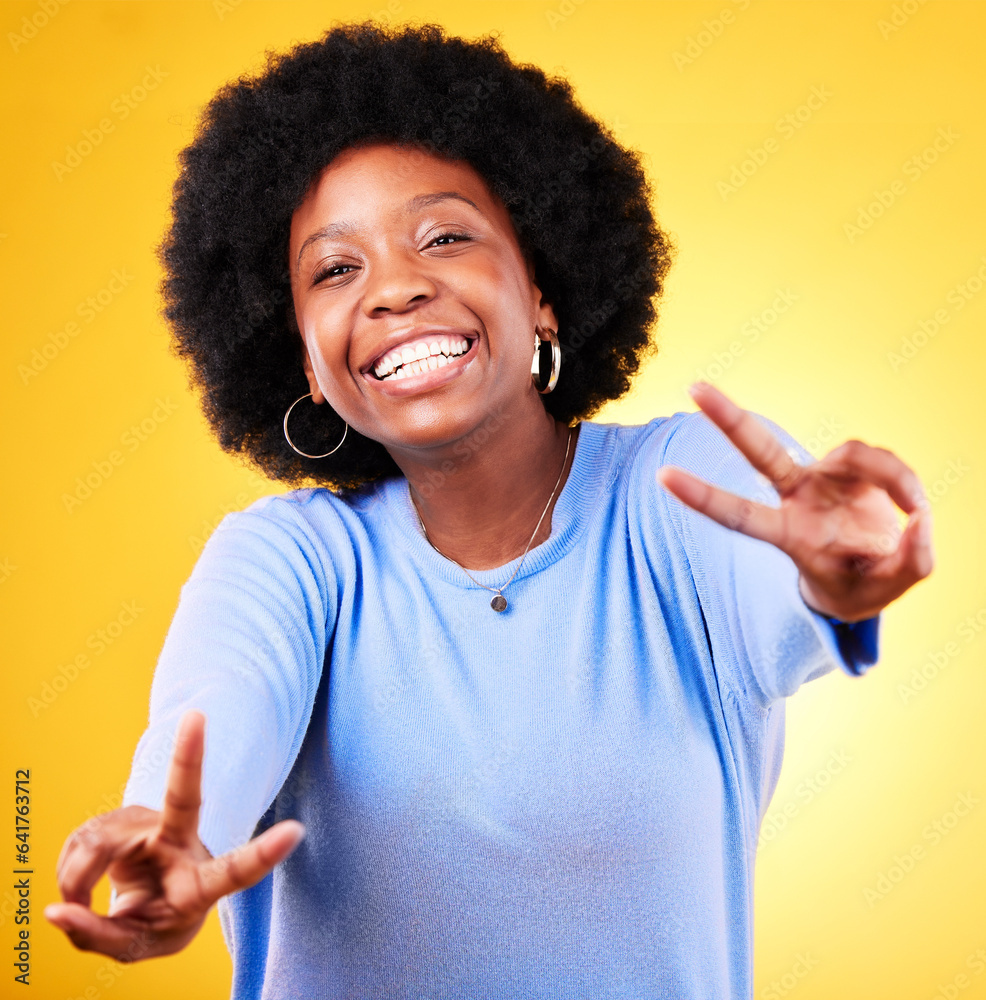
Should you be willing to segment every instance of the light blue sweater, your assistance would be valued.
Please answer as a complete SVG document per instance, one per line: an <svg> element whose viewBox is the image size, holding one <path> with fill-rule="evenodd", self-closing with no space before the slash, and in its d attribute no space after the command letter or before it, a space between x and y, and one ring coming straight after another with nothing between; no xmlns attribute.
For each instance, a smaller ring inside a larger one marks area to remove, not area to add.
<svg viewBox="0 0 986 1000"><path fill-rule="evenodd" d="M153 681L149 727L139 742L124 802L160 808L174 730L184 710L198 707L208 718L200 837L215 856L291 816L305 822L308 837L259 885L221 900L219 912L234 964L233 998L515 1000L750 998L752 991L752 893L759 826L782 765L784 695L837 666L855 675L877 660L879 619L837 627L804 605L791 559L769 544L730 531L683 505L654 479L661 464L678 464L727 489L775 505L778 496L702 413L678 413L637 427L583 422L570 472L553 511L551 537L530 551L506 592L508 611L492 612L489 594L433 549L420 532L404 478L393 478L347 502L323 489L269 497L224 518L185 585ZM488 585L502 585L517 565L472 574Z"/></svg>

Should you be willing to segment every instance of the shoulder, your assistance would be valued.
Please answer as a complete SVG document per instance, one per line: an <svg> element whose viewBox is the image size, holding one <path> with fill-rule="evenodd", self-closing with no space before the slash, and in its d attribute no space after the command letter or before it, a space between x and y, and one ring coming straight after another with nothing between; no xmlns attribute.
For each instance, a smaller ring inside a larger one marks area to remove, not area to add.
<svg viewBox="0 0 986 1000"><path fill-rule="evenodd" d="M690 412L679 411L667 416L656 417L644 424L630 425L595 423L589 424L595 442L594 449L597 457L610 461L618 477L633 479L636 475L646 473L652 477L660 466L666 464L678 464L700 475L700 469L712 467L718 458L719 437L732 447L722 434L700 411Z"/></svg>
<svg viewBox="0 0 986 1000"><path fill-rule="evenodd" d="M775 495L768 480L757 472L748 460L720 429L701 411L675 414L676 419L665 439L661 453L661 464L676 465L706 480L736 492L745 493L751 490ZM787 432L773 421L759 413L751 411L752 416L767 428L801 464L812 462L812 456Z"/></svg>
<svg viewBox="0 0 986 1000"><path fill-rule="evenodd" d="M280 566L285 572L295 573L306 565L320 576L331 565L337 573L351 563L364 520L375 504L381 502L381 488L372 487L343 496L324 488L306 488L261 497L242 510L227 513L206 543L202 559L247 561L263 565L273 572Z"/></svg>
<svg viewBox="0 0 986 1000"><path fill-rule="evenodd" d="M337 493L323 487L299 489L261 497L244 509L227 516L223 523L241 524L262 533L283 531L296 535L314 535L323 539L339 531L351 531L354 524L366 516L375 507L387 501L392 485L390 480L344 493Z"/></svg>
<svg viewBox="0 0 986 1000"><path fill-rule="evenodd" d="M697 477L735 494L773 506L780 500L771 483L756 470L721 430L702 411L680 412L657 418L645 424L629 426L593 424L595 431L609 436L602 446L619 465L618 476L623 479L630 496L649 506L654 500L676 520L700 517L661 485L657 479L657 472L662 466L671 465L684 469ZM802 463L810 463L811 457L784 429L755 411L752 415L766 426Z"/></svg>

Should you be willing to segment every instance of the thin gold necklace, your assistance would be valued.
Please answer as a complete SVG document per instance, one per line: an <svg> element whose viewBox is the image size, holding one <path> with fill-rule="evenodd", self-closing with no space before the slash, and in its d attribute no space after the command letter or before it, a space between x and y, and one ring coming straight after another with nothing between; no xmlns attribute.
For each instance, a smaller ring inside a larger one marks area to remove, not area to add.
<svg viewBox="0 0 986 1000"><path fill-rule="evenodd" d="M491 608L497 612L504 612L508 606L506 598L501 594L518 573L545 516L558 490L567 462L571 443L573 428L570 427L566 447L565 457L557 480L552 492L518 565L508 581L499 588L490 587L475 579L469 571L462 564L441 552L431 541L412 497L412 502L419 524L426 539L435 551L454 562L468 575L471 580L479 586L495 594L490 603Z"/></svg>

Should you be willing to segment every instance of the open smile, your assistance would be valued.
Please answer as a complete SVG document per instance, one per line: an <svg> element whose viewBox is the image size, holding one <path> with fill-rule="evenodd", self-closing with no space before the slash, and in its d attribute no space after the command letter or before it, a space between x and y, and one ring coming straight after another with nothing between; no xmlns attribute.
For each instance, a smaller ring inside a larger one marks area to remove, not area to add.
<svg viewBox="0 0 986 1000"><path fill-rule="evenodd" d="M436 336L422 336L387 352L375 361L370 370L363 372L364 380L389 395L404 395L429 390L460 375L472 360L478 339L475 335L456 334Z"/></svg>

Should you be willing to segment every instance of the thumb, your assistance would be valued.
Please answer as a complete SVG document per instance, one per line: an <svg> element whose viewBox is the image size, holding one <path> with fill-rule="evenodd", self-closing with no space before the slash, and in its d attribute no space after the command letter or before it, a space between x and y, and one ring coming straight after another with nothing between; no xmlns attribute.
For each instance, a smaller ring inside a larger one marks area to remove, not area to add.
<svg viewBox="0 0 986 1000"><path fill-rule="evenodd" d="M287 819L276 824L257 837L243 845L215 858L199 863L200 884L204 902L210 907L223 896L252 886L266 876L270 870L292 853L305 837L305 826L295 819Z"/></svg>
<svg viewBox="0 0 986 1000"><path fill-rule="evenodd" d="M935 561L932 538L933 519L930 506L925 506L912 513L900 538L895 552L890 555L884 566L884 573L891 576L902 576L916 581L925 578L931 573Z"/></svg>

